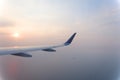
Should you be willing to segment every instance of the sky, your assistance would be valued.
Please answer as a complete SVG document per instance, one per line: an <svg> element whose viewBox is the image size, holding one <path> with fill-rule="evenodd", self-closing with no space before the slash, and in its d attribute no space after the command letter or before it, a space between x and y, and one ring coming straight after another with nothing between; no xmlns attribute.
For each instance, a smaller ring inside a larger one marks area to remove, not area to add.
<svg viewBox="0 0 120 80"><path fill-rule="evenodd" d="M54 45L63 43L75 32L77 32L77 36L73 42L69 47L59 48L56 53L41 52L32 52L33 57L28 59L29 58L23 58L9 55L5 56L0 56L0 80L57 80L120 80L119 67L120 63L119 62L120 54L119 56L120 49L119 51L120 43L120 31L119 33L120 27L120 0L0 0L0 47L26 46L35 46L50 45Z"/></svg>

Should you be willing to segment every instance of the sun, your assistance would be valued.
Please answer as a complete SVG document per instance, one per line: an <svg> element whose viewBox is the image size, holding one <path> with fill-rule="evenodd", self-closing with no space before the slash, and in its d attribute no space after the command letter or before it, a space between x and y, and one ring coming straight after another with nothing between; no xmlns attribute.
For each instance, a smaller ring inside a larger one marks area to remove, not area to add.
<svg viewBox="0 0 120 80"><path fill-rule="evenodd" d="M18 33L13 33L12 36L16 38L19 38L20 36L20 34Z"/></svg>

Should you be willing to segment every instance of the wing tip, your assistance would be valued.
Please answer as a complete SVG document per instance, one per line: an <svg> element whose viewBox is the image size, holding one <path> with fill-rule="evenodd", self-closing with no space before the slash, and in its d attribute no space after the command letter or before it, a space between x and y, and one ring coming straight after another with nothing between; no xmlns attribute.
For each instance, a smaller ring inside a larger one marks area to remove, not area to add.
<svg viewBox="0 0 120 80"><path fill-rule="evenodd" d="M77 33L76 32L63 44L66 46L71 44L73 40Z"/></svg>

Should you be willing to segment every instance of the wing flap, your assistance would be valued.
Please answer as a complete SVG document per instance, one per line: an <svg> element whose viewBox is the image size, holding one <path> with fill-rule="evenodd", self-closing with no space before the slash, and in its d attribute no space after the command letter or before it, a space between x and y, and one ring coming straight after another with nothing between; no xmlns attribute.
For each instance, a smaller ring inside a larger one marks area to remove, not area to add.
<svg viewBox="0 0 120 80"><path fill-rule="evenodd" d="M56 52L56 50L49 48L47 49L42 49L42 51L52 52Z"/></svg>
<svg viewBox="0 0 120 80"><path fill-rule="evenodd" d="M23 57L32 57L32 55L24 53L17 53L15 54L11 54L11 55Z"/></svg>

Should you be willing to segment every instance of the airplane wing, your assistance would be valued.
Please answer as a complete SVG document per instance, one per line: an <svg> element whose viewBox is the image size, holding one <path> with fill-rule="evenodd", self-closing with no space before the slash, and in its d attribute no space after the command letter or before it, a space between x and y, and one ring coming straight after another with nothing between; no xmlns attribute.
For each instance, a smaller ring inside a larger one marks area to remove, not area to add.
<svg viewBox="0 0 120 80"><path fill-rule="evenodd" d="M52 52L56 52L55 48L62 47L70 45L74 38L76 34L75 32L66 42L60 45L53 46L43 47L23 47L9 48L0 48L0 55L5 55L10 54L15 56L26 57L31 57L33 56L27 53L29 52L41 50L42 51Z"/></svg>

